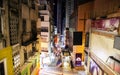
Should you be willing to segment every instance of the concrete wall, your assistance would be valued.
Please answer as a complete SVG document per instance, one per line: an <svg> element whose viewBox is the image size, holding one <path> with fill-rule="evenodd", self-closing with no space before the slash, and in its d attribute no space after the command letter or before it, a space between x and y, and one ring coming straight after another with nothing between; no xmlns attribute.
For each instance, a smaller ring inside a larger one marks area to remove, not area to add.
<svg viewBox="0 0 120 75"><path fill-rule="evenodd" d="M0 21L1 20L2 32L3 37L0 37L0 49L4 48L5 46L4 44L6 40L6 46L11 46L10 45L9 32L9 25L8 18L9 20L8 15L8 1L5 1L3 0L3 9L5 10L1 10L5 12L1 14L0 15L0 19L1 17Z"/></svg>
<svg viewBox="0 0 120 75"><path fill-rule="evenodd" d="M106 36L102 36L97 34L92 33L91 36L91 44L90 42L91 46L91 51L96 54L99 58L105 62L106 62L107 58L110 56L115 56L117 52L118 53L119 53L120 54L120 50L117 50L113 48L114 40L114 39ZM119 51L119 52L118 52L118 51Z"/></svg>
<svg viewBox="0 0 120 75"><path fill-rule="evenodd" d="M38 14L35 10L31 9L30 10L30 18L31 20L35 20L36 22L37 18L37 14Z"/></svg>
<svg viewBox="0 0 120 75"><path fill-rule="evenodd" d="M21 15L22 13L21 19L21 23L23 18L24 19L26 20L26 32L29 32L31 29L31 24L28 22L30 22L29 19L30 19L29 12L29 7L26 5L24 4L23 3L21 8L22 10ZM21 61L20 62L22 67L25 61L24 60L24 48L27 48L23 46L22 45L20 52L20 57ZM23 41L25 41L29 39L30 39L30 33L27 34L22 37L24 37ZM22 22L21 25L22 26ZM23 27L21 27L21 28L22 28ZM22 32L22 29L21 30Z"/></svg>
<svg viewBox="0 0 120 75"><path fill-rule="evenodd" d="M94 11L93 15L97 17L98 16L103 16L108 14L113 13L117 11L118 11L118 9L120 5L120 1L118 0L95 0L94 5Z"/></svg>
<svg viewBox="0 0 120 75"><path fill-rule="evenodd" d="M27 19L29 19L29 9L27 5L22 4L22 18Z"/></svg>
<svg viewBox="0 0 120 75"><path fill-rule="evenodd" d="M21 67L24 63L24 47L22 45L20 52L20 65Z"/></svg>
<svg viewBox="0 0 120 75"><path fill-rule="evenodd" d="M84 31L84 24L85 26L84 21L87 21L85 20L91 17L90 14L93 10L92 11L93 7L93 2L88 2L90 3L83 4L78 7L78 24L77 28L79 28L76 30L80 31Z"/></svg>
<svg viewBox="0 0 120 75"><path fill-rule="evenodd" d="M41 20L42 19L38 18L37 22L37 26L38 32L41 27Z"/></svg>

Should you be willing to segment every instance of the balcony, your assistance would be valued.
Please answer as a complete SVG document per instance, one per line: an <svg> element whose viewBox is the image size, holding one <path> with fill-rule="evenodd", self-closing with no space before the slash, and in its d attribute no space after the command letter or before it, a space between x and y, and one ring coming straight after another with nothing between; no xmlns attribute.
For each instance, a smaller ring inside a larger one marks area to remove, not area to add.
<svg viewBox="0 0 120 75"><path fill-rule="evenodd" d="M47 10L41 10L39 11L40 15L49 15L51 13Z"/></svg>
<svg viewBox="0 0 120 75"><path fill-rule="evenodd" d="M34 9L35 9L35 1L33 0L31 0L30 5L31 8Z"/></svg>
<svg viewBox="0 0 120 75"><path fill-rule="evenodd" d="M22 44L23 46L27 46L28 45L34 41L38 40L37 39L36 35L35 35L31 32L25 32L27 33L23 33L22 38Z"/></svg>
<svg viewBox="0 0 120 75"><path fill-rule="evenodd" d="M22 3L28 5L28 0L22 0Z"/></svg>
<svg viewBox="0 0 120 75"><path fill-rule="evenodd" d="M39 0L40 5L44 4L47 5L47 0Z"/></svg>
<svg viewBox="0 0 120 75"><path fill-rule="evenodd" d="M40 5L38 9L41 10L46 10L47 9L46 5Z"/></svg>

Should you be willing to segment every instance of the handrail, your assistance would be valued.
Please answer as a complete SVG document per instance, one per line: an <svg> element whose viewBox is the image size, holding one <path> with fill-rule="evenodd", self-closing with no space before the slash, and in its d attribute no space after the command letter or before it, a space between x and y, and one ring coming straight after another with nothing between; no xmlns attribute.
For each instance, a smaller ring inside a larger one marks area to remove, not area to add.
<svg viewBox="0 0 120 75"><path fill-rule="evenodd" d="M119 63L120 63L120 60L117 59L113 56L109 56L107 60L106 63L109 59L110 58Z"/></svg>
<svg viewBox="0 0 120 75"><path fill-rule="evenodd" d="M108 65L104 62L92 52L90 52L90 56L95 62L98 66L101 66L99 67L109 75L118 75L114 72L116 71L114 71L108 66L106 66Z"/></svg>

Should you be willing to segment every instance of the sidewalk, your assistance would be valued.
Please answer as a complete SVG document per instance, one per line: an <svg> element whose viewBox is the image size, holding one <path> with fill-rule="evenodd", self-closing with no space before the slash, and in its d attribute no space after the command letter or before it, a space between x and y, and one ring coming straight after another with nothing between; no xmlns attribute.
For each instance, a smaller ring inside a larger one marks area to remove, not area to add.
<svg viewBox="0 0 120 75"><path fill-rule="evenodd" d="M56 56L53 61L52 60L51 64L47 65L50 67L56 67L56 62L57 64L58 58Z"/></svg>

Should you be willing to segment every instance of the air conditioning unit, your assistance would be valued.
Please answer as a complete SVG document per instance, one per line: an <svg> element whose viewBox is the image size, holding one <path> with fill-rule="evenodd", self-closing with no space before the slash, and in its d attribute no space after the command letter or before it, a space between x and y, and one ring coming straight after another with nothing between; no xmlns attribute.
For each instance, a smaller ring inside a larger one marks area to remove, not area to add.
<svg viewBox="0 0 120 75"><path fill-rule="evenodd" d="M115 35L114 40L113 48L120 50L120 36L116 36Z"/></svg>

